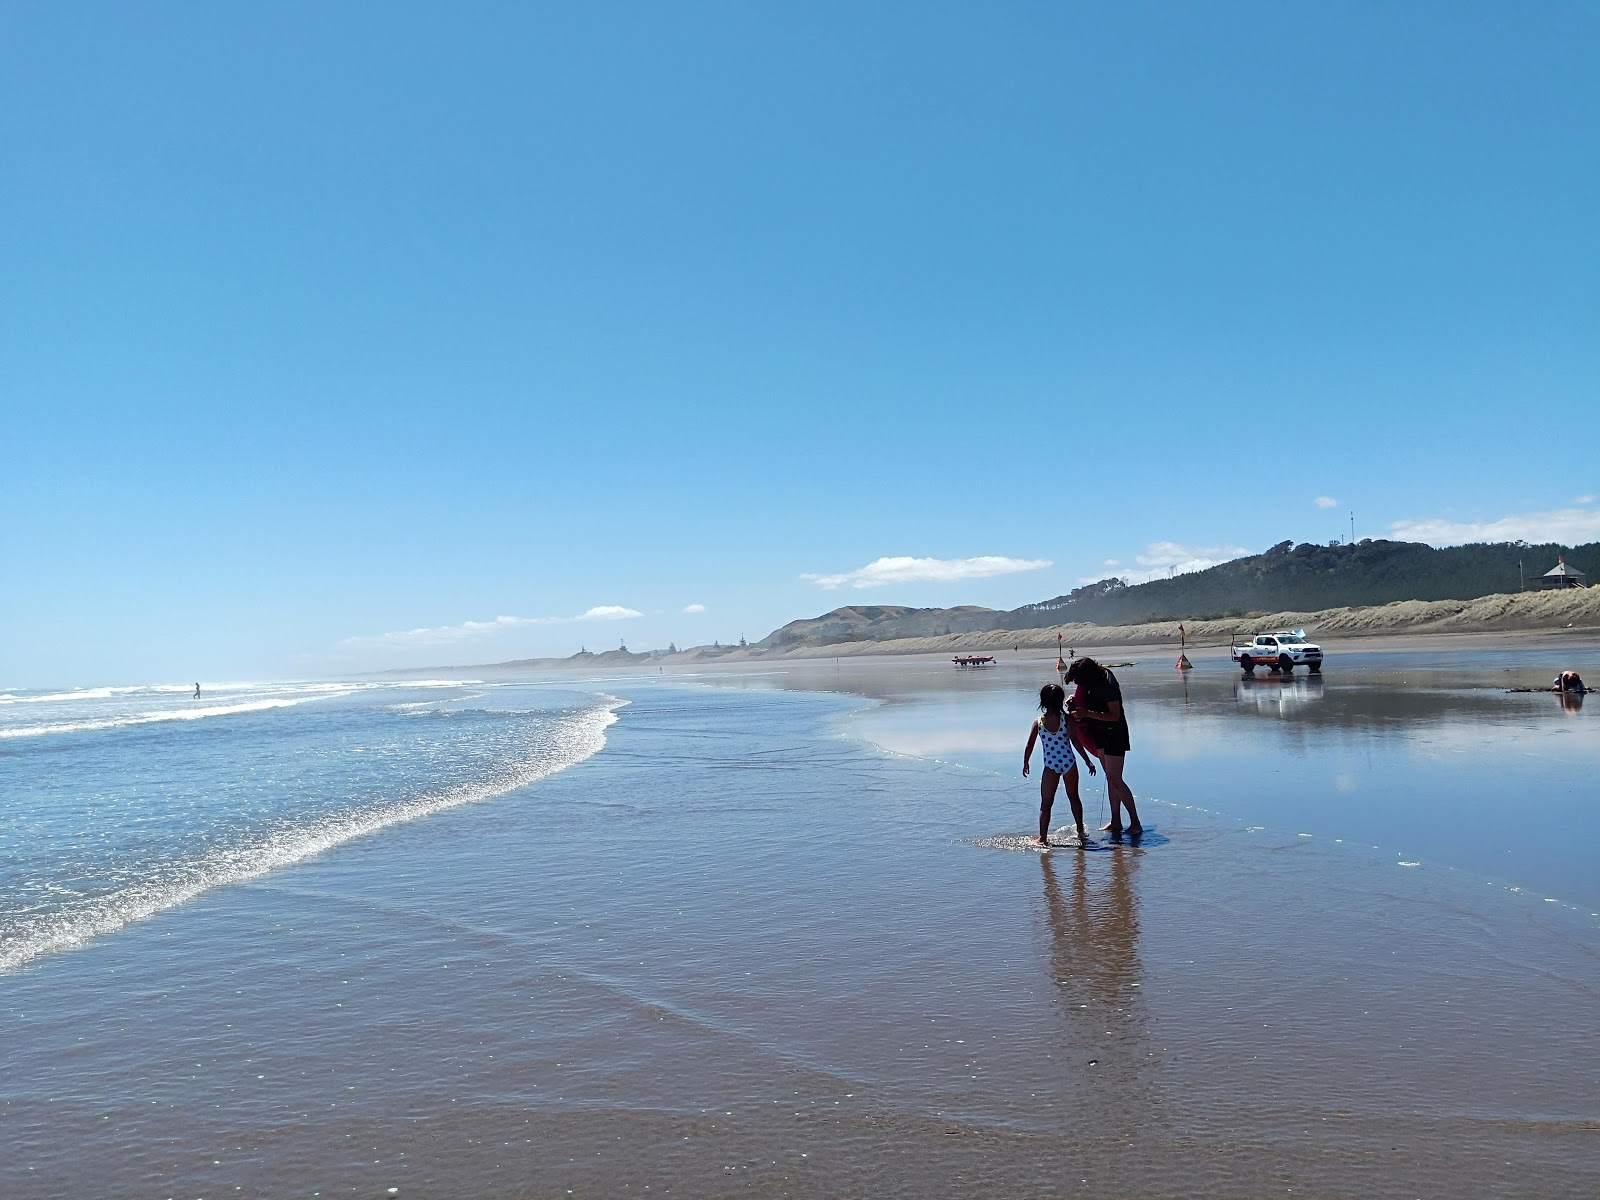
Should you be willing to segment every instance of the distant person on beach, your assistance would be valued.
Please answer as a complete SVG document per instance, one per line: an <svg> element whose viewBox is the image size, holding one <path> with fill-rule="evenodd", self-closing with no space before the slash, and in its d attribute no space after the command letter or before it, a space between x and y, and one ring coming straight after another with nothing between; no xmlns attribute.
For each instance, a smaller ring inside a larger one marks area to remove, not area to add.
<svg viewBox="0 0 1600 1200"><path fill-rule="evenodd" d="M1585 694L1589 689L1584 684L1579 674L1575 671L1563 671L1555 680L1551 690L1560 693L1575 693L1580 695Z"/></svg>
<svg viewBox="0 0 1600 1200"><path fill-rule="evenodd" d="M193 698L198 699L201 697L201 690L200 685L197 681L194 686L195 688Z"/></svg>
<svg viewBox="0 0 1600 1200"><path fill-rule="evenodd" d="M1065 715L1065 692L1061 685L1051 683L1041 687L1038 704L1043 714L1033 722L1025 748L1022 775L1029 776L1031 759L1036 743L1042 743L1043 769L1040 782L1041 793L1037 845L1047 845L1050 820L1058 782L1064 781L1080 844L1087 841L1079 789L1079 778L1074 750L1084 753L1070 719ZM1091 776L1096 768L1089 762Z"/></svg>
<svg viewBox="0 0 1600 1200"><path fill-rule="evenodd" d="M1116 835L1123 831L1122 808L1126 806L1128 818L1127 830L1131 835L1142 832L1133 794L1123 778L1125 756L1130 748L1129 726L1123 709L1120 686L1113 673L1090 656L1073 660L1066 674L1066 681L1076 687L1068 706L1076 728L1077 740L1087 754L1098 758L1105 770L1111 817L1104 830Z"/></svg>

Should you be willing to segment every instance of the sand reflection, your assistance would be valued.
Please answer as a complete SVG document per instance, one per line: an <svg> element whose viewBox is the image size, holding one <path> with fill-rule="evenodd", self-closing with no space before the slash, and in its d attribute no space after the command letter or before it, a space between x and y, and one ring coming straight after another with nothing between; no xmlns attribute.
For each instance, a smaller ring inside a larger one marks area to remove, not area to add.
<svg viewBox="0 0 1600 1200"><path fill-rule="evenodd" d="M1142 852L1135 847L1115 846L1101 853L1043 854L1040 858L1051 943L1051 967L1064 1002L1070 1002L1069 1013L1106 1007L1122 1014L1138 1001L1143 969L1138 955L1139 911L1133 876ZM1071 866L1057 867L1064 856Z"/></svg>
<svg viewBox="0 0 1600 1200"><path fill-rule="evenodd" d="M1068 1034L1080 1053L1069 1057L1076 1080L1092 1094L1093 1102L1079 1127L1084 1133L1117 1140L1133 1137L1151 1117L1153 1073L1157 1065L1148 1035L1149 1013L1142 993L1144 970L1139 953L1140 919L1136 874L1144 851L1124 844L1101 851L1040 856L1049 944L1049 966Z"/></svg>

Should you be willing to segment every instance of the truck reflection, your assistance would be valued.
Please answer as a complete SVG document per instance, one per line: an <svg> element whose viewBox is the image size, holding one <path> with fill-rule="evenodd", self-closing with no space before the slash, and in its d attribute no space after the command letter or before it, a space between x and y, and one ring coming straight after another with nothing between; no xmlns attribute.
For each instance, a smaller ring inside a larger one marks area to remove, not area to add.
<svg viewBox="0 0 1600 1200"><path fill-rule="evenodd" d="M1296 711L1323 697L1324 681L1320 675L1300 676L1279 675L1243 676L1236 680L1234 686L1235 698L1241 708L1252 708L1261 713L1280 716Z"/></svg>

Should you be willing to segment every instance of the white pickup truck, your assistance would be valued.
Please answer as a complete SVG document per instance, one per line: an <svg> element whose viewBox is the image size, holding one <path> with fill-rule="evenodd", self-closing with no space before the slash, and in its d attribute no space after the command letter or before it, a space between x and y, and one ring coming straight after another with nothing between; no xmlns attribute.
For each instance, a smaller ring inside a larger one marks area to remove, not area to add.
<svg viewBox="0 0 1600 1200"><path fill-rule="evenodd" d="M1303 630L1279 631L1269 634L1257 635L1251 643L1233 646L1231 658L1238 663L1246 674L1251 674L1256 666L1264 666L1275 672L1290 674L1296 665L1305 665L1313 675L1321 672L1324 655L1319 646L1306 640Z"/></svg>

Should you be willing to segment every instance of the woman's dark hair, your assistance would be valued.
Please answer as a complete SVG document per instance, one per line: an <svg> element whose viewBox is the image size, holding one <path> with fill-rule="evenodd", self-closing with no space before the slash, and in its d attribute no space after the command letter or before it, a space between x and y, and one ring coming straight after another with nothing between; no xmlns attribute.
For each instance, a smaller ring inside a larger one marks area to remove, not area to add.
<svg viewBox="0 0 1600 1200"><path fill-rule="evenodd" d="M1068 669L1065 678L1068 683L1081 683L1092 686L1103 683L1106 677L1106 668L1091 657L1081 657L1074 660Z"/></svg>
<svg viewBox="0 0 1600 1200"><path fill-rule="evenodd" d="M1065 694L1061 684L1049 683L1041 687L1039 695L1039 708L1047 713L1062 713L1065 702Z"/></svg>

